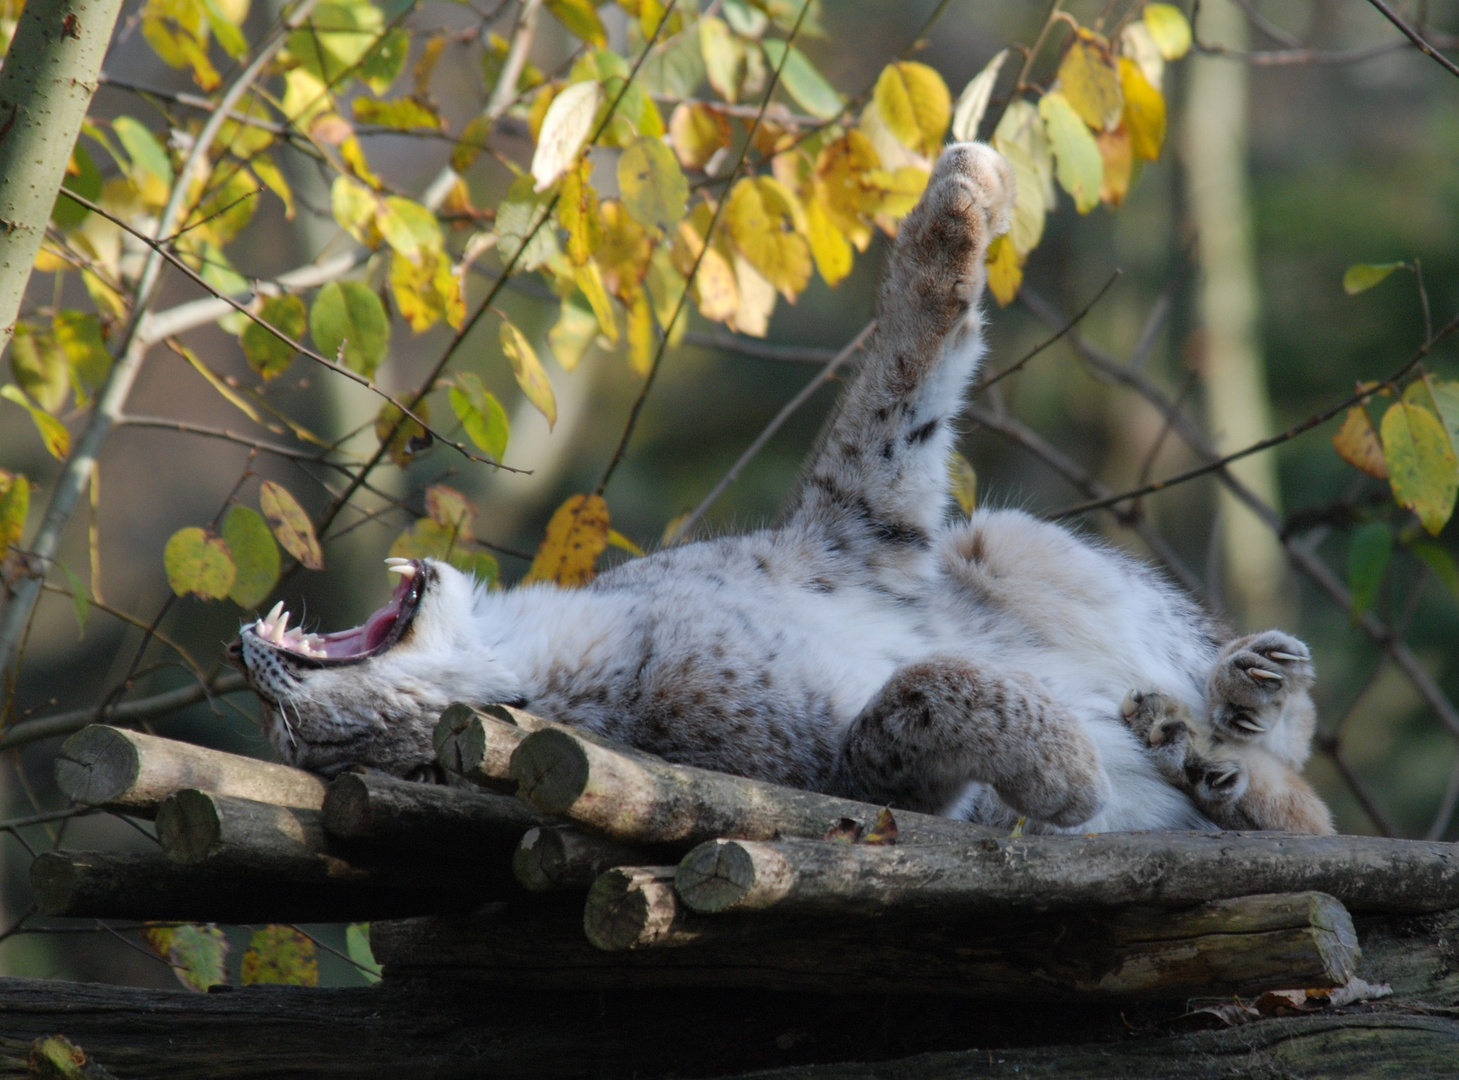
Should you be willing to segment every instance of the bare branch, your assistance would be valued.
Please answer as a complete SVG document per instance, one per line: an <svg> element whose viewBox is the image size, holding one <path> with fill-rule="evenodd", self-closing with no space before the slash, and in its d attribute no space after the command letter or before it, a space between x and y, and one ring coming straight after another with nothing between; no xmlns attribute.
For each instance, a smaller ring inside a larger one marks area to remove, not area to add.
<svg viewBox="0 0 1459 1080"><path fill-rule="evenodd" d="M1423 53L1428 56L1453 75L1459 76L1459 67L1440 53L1411 26L1406 22L1383 0L1369 0L1370 4L1377 10Z"/></svg>
<svg viewBox="0 0 1459 1080"><path fill-rule="evenodd" d="M1092 310L1122 274L1122 270L1116 269L1086 305L1051 336L1009 366L982 381L973 389L972 394L976 395L1019 371L1030 361L1071 332Z"/></svg>

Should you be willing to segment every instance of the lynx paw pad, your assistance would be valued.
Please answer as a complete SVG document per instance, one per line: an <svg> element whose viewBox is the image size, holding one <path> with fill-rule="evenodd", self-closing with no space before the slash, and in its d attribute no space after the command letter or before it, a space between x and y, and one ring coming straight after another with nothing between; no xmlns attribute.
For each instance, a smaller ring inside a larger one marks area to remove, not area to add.
<svg viewBox="0 0 1459 1080"><path fill-rule="evenodd" d="M1314 673L1309 650L1301 641L1280 631L1272 630L1240 639L1229 644L1212 672L1208 689L1212 724L1222 736L1247 741L1268 735L1281 719L1285 702L1293 696L1304 692L1312 685Z"/></svg>
<svg viewBox="0 0 1459 1080"><path fill-rule="evenodd" d="M1234 803L1244 795L1249 784L1249 777L1245 769L1240 763L1232 761L1208 762L1190 763L1187 769L1187 779L1198 801L1205 807L1228 806Z"/></svg>

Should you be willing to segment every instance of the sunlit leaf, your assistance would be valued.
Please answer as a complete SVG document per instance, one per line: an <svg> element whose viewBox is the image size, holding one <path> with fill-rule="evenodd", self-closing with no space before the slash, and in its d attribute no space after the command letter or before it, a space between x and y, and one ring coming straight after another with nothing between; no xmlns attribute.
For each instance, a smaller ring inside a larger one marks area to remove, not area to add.
<svg viewBox="0 0 1459 1080"><path fill-rule="evenodd" d="M574 264L580 266L589 260L602 242L602 223L597 196L590 182L592 165L585 157L565 173L555 211L559 222L567 232L567 255Z"/></svg>
<svg viewBox="0 0 1459 1080"><path fill-rule="evenodd" d="M768 38L761 43L771 67L781 70L780 85L808 114L828 121L840 112L844 104L843 98L799 49L792 45L788 47L781 39Z"/></svg>
<svg viewBox="0 0 1459 1080"><path fill-rule="evenodd" d="M370 3L344 3L333 0L320 0L301 27L288 37L288 50L311 73L331 85L339 81L375 47L384 22L383 11Z"/></svg>
<svg viewBox="0 0 1459 1080"><path fill-rule="evenodd" d="M971 79L960 95L953 110L951 129L952 138L959 141L971 141L976 139L978 130L991 98L1001 68L1010 51L1005 48L994 55L981 71Z"/></svg>
<svg viewBox="0 0 1459 1080"><path fill-rule="evenodd" d="M1348 267L1343 276L1343 288L1347 294L1354 295L1366 291L1383 281L1395 271L1407 266L1403 261L1379 264L1355 264Z"/></svg>
<svg viewBox="0 0 1459 1080"><path fill-rule="evenodd" d="M1451 515L1459 488L1459 466L1449 435L1439 418L1427 409L1400 400L1388 408L1381 425L1381 437L1391 485L1397 502L1415 513L1426 530L1437 536Z"/></svg>
<svg viewBox="0 0 1459 1080"><path fill-rule="evenodd" d="M731 103L737 101L745 64L745 47L722 19L712 15L699 20L697 27L698 37L707 76L711 86L722 98Z"/></svg>
<svg viewBox="0 0 1459 1080"><path fill-rule="evenodd" d="M729 144L731 134L728 121L722 112L701 103L679 103L671 114L669 128L674 151L683 167L687 169L702 170L714 154Z"/></svg>
<svg viewBox="0 0 1459 1080"><path fill-rule="evenodd" d="M610 523L608 507L600 495L575 495L570 497L557 509L547 527L545 536L522 583L552 582L565 587L579 587L592 580L597 560L607 546Z"/></svg>
<svg viewBox="0 0 1459 1080"><path fill-rule="evenodd" d="M265 519L250 508L235 504L224 517L220 531L227 545L236 569L236 575L228 597L245 610L258 607L269 594L278 580L280 572L280 559L278 547Z"/></svg>
<svg viewBox="0 0 1459 1080"><path fill-rule="evenodd" d="M28 511L31 486L26 475L0 470L0 558L4 557L10 547L19 546L22 537Z"/></svg>
<svg viewBox="0 0 1459 1080"><path fill-rule="evenodd" d="M994 239L989 246L986 257L989 289L1000 307L1006 307L1014 300L1021 285L1022 275L1021 261L1009 233Z"/></svg>
<svg viewBox="0 0 1459 1080"><path fill-rule="evenodd" d="M1107 43L1102 36L1081 28L1072 39L1058 70L1058 84L1063 96L1088 126L1096 131L1107 130L1117 123L1121 114L1123 103L1120 79Z"/></svg>
<svg viewBox="0 0 1459 1080"><path fill-rule="evenodd" d="M320 353L331 358L342 355L342 363L370 379L389 349L389 323L379 297L362 281L335 281L322 286L308 314L310 333Z"/></svg>
<svg viewBox="0 0 1459 1080"><path fill-rule="evenodd" d="M212 985L227 984L226 959L230 947L224 933L211 923L205 926L190 924L178 926L149 926L142 929L142 937L156 953L169 963L179 981L191 991L203 993Z"/></svg>
<svg viewBox="0 0 1459 1080"><path fill-rule="evenodd" d="M654 333L653 313L648 296L640 290L629 307L626 332L630 366L638 375L648 375L656 350L657 340Z"/></svg>
<svg viewBox="0 0 1459 1080"><path fill-rule="evenodd" d="M263 481L260 493L260 506L279 544L304 567L311 570L321 570L324 566L322 552L312 522L291 493L281 485L273 481Z"/></svg>
<svg viewBox="0 0 1459 1080"><path fill-rule="evenodd" d="M405 28L397 26L390 29L380 36L359 63L357 75L377 96L386 93L398 77L410 50L410 36Z"/></svg>
<svg viewBox="0 0 1459 1080"><path fill-rule="evenodd" d="M833 287L846 277L853 265L853 254L850 242L828 215L820 200L812 199L805 202L805 212L808 231L808 241L817 269L827 284Z"/></svg>
<svg viewBox="0 0 1459 1080"><path fill-rule="evenodd" d="M1007 143L1002 146L1002 152L1014 174L1016 194L1009 237L1016 252L1024 257L1038 246L1045 225L1046 211L1040 173L1023 144Z"/></svg>
<svg viewBox="0 0 1459 1080"><path fill-rule="evenodd" d="M687 182L673 153L660 138L641 137L620 154L617 170L619 188L623 206L633 218L646 228L670 228L684 216L688 197Z"/></svg>
<svg viewBox="0 0 1459 1080"><path fill-rule="evenodd" d="M601 204L603 240L593 262L600 271L606 289L628 304L639 291L640 284L647 274L653 248L648 231L629 215L621 201L609 200Z"/></svg>
<svg viewBox="0 0 1459 1080"><path fill-rule="evenodd" d="M426 104L413 98L404 98L388 101L383 101L359 96L352 103L353 116L361 122L381 125L402 130L422 129L439 130L444 126L440 116Z"/></svg>
<svg viewBox="0 0 1459 1080"><path fill-rule="evenodd" d="M579 290L589 304L597 320L600 330L610 341L615 342L619 339L615 314L597 263L591 261L576 270L575 280Z"/></svg>
<svg viewBox="0 0 1459 1080"><path fill-rule="evenodd" d="M221 538L198 527L186 527L173 534L164 547L163 558L169 585L177 596L194 594L207 599L222 599L228 596L236 577L236 569L227 545Z"/></svg>
<svg viewBox="0 0 1459 1080"><path fill-rule="evenodd" d="M556 404L551 385L531 344L516 326L503 319L499 333L501 347L511 366L514 376L529 401L547 420L550 428L556 424Z"/></svg>
<svg viewBox="0 0 1459 1080"><path fill-rule="evenodd" d="M1057 166L1057 176L1061 185L1073 197L1077 211L1084 214L1098 205L1102 179L1103 163L1099 148L1090 129L1060 92L1050 91L1041 98L1038 107L1040 116L1044 119Z"/></svg>
<svg viewBox="0 0 1459 1080"><path fill-rule="evenodd" d="M589 44L601 48L607 45L606 32L592 0L546 0L545 6L556 16L571 33Z"/></svg>
<svg viewBox="0 0 1459 1080"><path fill-rule="evenodd" d="M445 484L432 484L425 492L425 507L427 516L433 521L451 529L458 538L464 541L475 539L470 522L476 515L476 509L462 492Z"/></svg>
<svg viewBox="0 0 1459 1080"><path fill-rule="evenodd" d="M1123 126L1128 133L1134 156L1142 160L1154 161L1159 158L1166 131L1166 103L1161 93L1147 81L1139 66L1126 56L1119 59L1120 79L1124 97Z"/></svg>
<svg viewBox="0 0 1459 1080"><path fill-rule="evenodd" d="M1100 152L1103 167L1101 180L1100 199L1108 205L1117 207L1122 204L1130 186L1135 165L1130 136L1126 129L1122 127L1112 131L1096 133L1096 142Z"/></svg>
<svg viewBox="0 0 1459 1080"><path fill-rule="evenodd" d="M910 61L900 61L887 66L879 77L874 90L874 100L879 114L894 136L906 147L926 157L933 157L940 148L951 118L951 103L950 94L940 74L927 65Z"/></svg>
<svg viewBox="0 0 1459 1080"><path fill-rule="evenodd" d="M295 348L276 334L257 322L250 320L240 336L240 343L251 368L265 379L273 379L289 367L295 355ZM258 314L261 319L296 341L302 338L308 322L303 302L297 296L284 295L265 298Z"/></svg>
<svg viewBox="0 0 1459 1080"><path fill-rule="evenodd" d="M458 373L448 395L452 408L470 438L482 452L497 462L502 461L509 438L509 425L506 413L495 397L486 390L478 377L470 373Z"/></svg>
<svg viewBox="0 0 1459 1080"><path fill-rule="evenodd" d="M68 455L70 447L70 433L63 424L44 410L33 404L15 384L7 384L0 388L0 395L27 410L48 452L58 460L62 460Z"/></svg>
<svg viewBox="0 0 1459 1080"><path fill-rule="evenodd" d="M1192 33L1190 25L1181 9L1170 3L1150 3L1144 8L1143 19L1164 60L1175 60L1184 56L1190 49L1192 42Z"/></svg>
<svg viewBox="0 0 1459 1080"><path fill-rule="evenodd" d="M27 322L17 322L14 327L9 354L11 369L16 380L28 396L46 412L55 413L65 404L71 385L67 355L54 335Z"/></svg>
<svg viewBox="0 0 1459 1080"><path fill-rule="evenodd" d="M420 247L418 262L412 262L397 252L391 254L389 280L399 313L409 321L413 330L419 334L444 318L452 327L459 327L464 317L464 302L460 293L460 281L444 252Z"/></svg>
<svg viewBox="0 0 1459 1080"><path fill-rule="evenodd" d="M1349 543L1347 573L1349 590L1352 594L1352 618L1356 622L1370 609L1376 599L1387 569L1393 549L1393 536L1388 526L1381 522L1372 522L1354 530Z"/></svg>
<svg viewBox="0 0 1459 1080"><path fill-rule="evenodd" d="M724 225L735 245L756 270L789 300L794 300L809 281L812 265L811 252L805 236L809 229L804 211L795 195L771 176L740 179L730 192L724 211Z"/></svg>
<svg viewBox="0 0 1459 1080"><path fill-rule="evenodd" d="M267 154L259 154L252 159L250 167L254 173L284 204L286 219L293 220L295 212L292 190L283 173Z"/></svg>
<svg viewBox="0 0 1459 1080"><path fill-rule="evenodd" d="M592 131L594 118L602 99L602 88L596 81L574 83L556 96L547 111L533 156L530 172L535 181L534 190L539 193L551 186L564 171L574 163Z"/></svg>
<svg viewBox="0 0 1459 1080"><path fill-rule="evenodd" d="M727 325L737 332L756 337L764 337L768 332L768 324L776 302L776 289L774 284L760 273L742 254L735 252L732 262L737 288L738 304L733 314L727 321Z"/></svg>
<svg viewBox="0 0 1459 1080"><path fill-rule="evenodd" d="M558 320L548 333L548 346L564 370L572 370L578 365L599 332L598 319L584 302L579 302L580 293L563 300Z"/></svg>
<svg viewBox="0 0 1459 1080"><path fill-rule="evenodd" d="M243 985L277 984L303 986L317 986L319 977L315 946L313 942L291 926L271 925L256 930L242 958L240 980Z"/></svg>
<svg viewBox="0 0 1459 1080"><path fill-rule="evenodd" d="M975 469L962 454L955 451L948 458L948 470L952 494L956 502L964 515L971 515L977 506L977 491L978 481Z"/></svg>
<svg viewBox="0 0 1459 1080"><path fill-rule="evenodd" d="M1381 442L1366 411L1360 404L1349 409L1339 430L1332 437L1333 444L1340 457L1358 469L1380 479L1387 479L1389 474Z"/></svg>
<svg viewBox="0 0 1459 1080"><path fill-rule="evenodd" d="M113 129L132 162L133 167L153 176L166 187L170 188L174 179L172 164L165 150L150 130L137 120L129 116L119 116L113 122Z"/></svg>
<svg viewBox="0 0 1459 1080"><path fill-rule="evenodd" d="M547 200L534 191L533 180L530 175L522 175L513 181L497 208L495 224L502 260L509 261L516 257L515 269L534 270L559 252L553 229L538 226L546 217ZM533 238L523 251L522 246L530 234Z"/></svg>
<svg viewBox="0 0 1459 1080"><path fill-rule="evenodd" d="M380 407L373 425L377 440L387 445L387 451L393 462L400 468L405 468L417 453L431 444L429 434L416 420L405 416L398 406L388 401ZM421 400L412 410L420 418L429 422L429 415L426 402Z"/></svg>
<svg viewBox="0 0 1459 1080"><path fill-rule="evenodd" d="M346 176L340 175L334 179L331 189L331 210L336 221L362 243L371 248L377 247L382 239L375 222L378 200L369 189Z"/></svg>
<svg viewBox="0 0 1459 1080"><path fill-rule="evenodd" d="M1021 175L1019 180L1018 201L1021 206L1026 197L1030 200L1036 195L1042 195L1045 210L1055 210L1057 202L1054 180L1055 169L1052 149L1044 120L1036 106L1019 98L1009 103L994 133L993 146L1008 157L1012 147L1023 150L1039 182L1026 192Z"/></svg>

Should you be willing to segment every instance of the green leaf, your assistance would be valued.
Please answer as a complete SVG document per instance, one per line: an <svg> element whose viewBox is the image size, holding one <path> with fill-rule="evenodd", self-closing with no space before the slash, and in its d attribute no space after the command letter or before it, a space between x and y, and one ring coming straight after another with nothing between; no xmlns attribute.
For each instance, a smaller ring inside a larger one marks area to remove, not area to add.
<svg viewBox="0 0 1459 1080"><path fill-rule="evenodd" d="M1429 567L1445 587L1455 596L1459 598L1459 569L1450 553L1432 541L1421 540L1409 544L1409 550Z"/></svg>
<svg viewBox="0 0 1459 1080"><path fill-rule="evenodd" d="M348 926L346 932L346 952L352 962L358 967L369 982L379 982L381 975L381 967L375 960L370 944L368 923L353 923Z"/></svg>
<svg viewBox="0 0 1459 1080"><path fill-rule="evenodd" d="M1403 261L1379 264L1368 264L1362 263L1349 266L1344 273L1342 282L1344 290L1348 295L1355 295L1371 288L1383 281L1396 270L1407 266Z"/></svg>
<svg viewBox="0 0 1459 1080"><path fill-rule="evenodd" d="M216 0L203 0L203 5L209 25L218 41L228 55L235 59L243 57L248 51L248 42L238 24L231 19ZM241 9L246 18L247 7Z"/></svg>
<svg viewBox="0 0 1459 1080"><path fill-rule="evenodd" d="M13 384L7 384L0 388L0 396L26 409L37 429L48 452L58 460L62 460L68 455L70 447L70 433L61 422L29 401L19 387Z"/></svg>
<svg viewBox="0 0 1459 1080"><path fill-rule="evenodd" d="M168 583L177 596L194 594L206 599L222 599L228 596L235 580L236 570L226 543L219 537L197 527L186 527L173 534L166 543L163 555Z"/></svg>
<svg viewBox="0 0 1459 1080"><path fill-rule="evenodd" d="M507 415L495 397L486 390L478 377L470 373L460 373L455 378L455 385L451 387L449 397L453 410L471 439L483 452L497 462L502 461L509 437L509 427Z"/></svg>
<svg viewBox="0 0 1459 1080"><path fill-rule="evenodd" d="M1057 91L1051 91L1040 98L1038 113L1044 120L1057 165L1057 176L1060 183L1073 198L1078 211L1084 214L1098 205L1103 174L1103 160L1096 141L1088 126L1063 95Z"/></svg>
<svg viewBox="0 0 1459 1080"><path fill-rule="evenodd" d="M110 371L112 360L102 338L99 318L95 315L73 310L57 312L53 324L53 331L68 360L72 385L78 405L82 405L89 401L92 394L103 385Z"/></svg>
<svg viewBox="0 0 1459 1080"><path fill-rule="evenodd" d="M1393 535L1388 526L1381 522L1373 522L1357 528L1350 539L1348 558L1348 586L1353 595L1352 617L1355 623L1371 608L1376 599L1392 555Z"/></svg>
<svg viewBox="0 0 1459 1080"><path fill-rule="evenodd" d="M607 37L605 29L592 0L547 0L545 5L571 33L591 45L603 49L607 44Z"/></svg>
<svg viewBox="0 0 1459 1080"><path fill-rule="evenodd" d="M296 349L276 333L251 319L240 334L240 342L250 367L265 379L272 379L283 373L293 361ZM303 337L307 319L304 303L297 296L284 295L266 298L260 307L259 318L296 341Z"/></svg>
<svg viewBox="0 0 1459 1080"><path fill-rule="evenodd" d="M386 401L378 412L374 424L374 430L378 440L385 445L392 460L399 468L405 468L417 453L429 446L431 442L429 434L417 421L408 417L392 402ZM428 422L427 402L421 401L412 410L416 415Z"/></svg>
<svg viewBox="0 0 1459 1080"><path fill-rule="evenodd" d="M1433 404L1444 423L1453 444L1459 447L1459 381L1437 379L1427 375L1426 380L1431 391Z"/></svg>
<svg viewBox="0 0 1459 1080"><path fill-rule="evenodd" d="M557 239L552 229L537 225L546 215L547 200L534 190L533 177L524 174L513 181L497 208L496 231L499 238L498 249L504 263L509 262L521 251L515 263L515 270L534 270L558 253ZM523 251L521 246L530 234L533 238Z"/></svg>
<svg viewBox="0 0 1459 1080"><path fill-rule="evenodd" d="M279 551L267 522L261 515L246 506L234 504L222 520L221 534L232 555L237 573L228 597L245 610L258 607L274 588L280 573Z"/></svg>
<svg viewBox="0 0 1459 1080"><path fill-rule="evenodd" d="M952 137L959 141L971 141L976 139L978 130L991 98L1001 68L1010 51L1005 48L994 55L981 71L970 80L960 95L954 107L951 128Z"/></svg>
<svg viewBox="0 0 1459 1080"><path fill-rule="evenodd" d="M667 230L677 224L684 216L688 197L687 181L674 154L660 138L640 137L620 155L617 170L620 193L624 207L635 220L648 229L658 226Z"/></svg>
<svg viewBox="0 0 1459 1080"><path fill-rule="evenodd" d="M63 189L56 199L50 218L61 229L69 229L79 224L91 212L75 200L66 198L64 192L69 190L93 203L98 202L102 194L103 181L99 170L83 146L78 142L73 152L71 164L77 171L73 172L69 168L62 184Z"/></svg>
<svg viewBox="0 0 1459 1080"><path fill-rule="evenodd" d="M383 101L359 96L352 103L352 110L355 118L364 123L371 123L402 130L420 129L439 130L442 126L441 118L428 106L411 98Z"/></svg>
<svg viewBox="0 0 1459 1080"><path fill-rule="evenodd" d="M21 322L15 325L10 351L11 368L16 380L28 396L48 413L56 413L64 405L70 388L69 367L66 354L53 335L29 323Z"/></svg>
<svg viewBox="0 0 1459 1080"><path fill-rule="evenodd" d="M171 965L176 976L183 985L194 992L206 992L211 985L227 985L226 962L229 946L225 934L212 923L205 926L189 924L170 927L150 926L143 929L142 935L152 949Z"/></svg>
<svg viewBox="0 0 1459 1080"><path fill-rule="evenodd" d="M742 37L758 39L762 36L769 24L769 18L765 13L744 0L724 0L722 7L726 21L733 30Z"/></svg>
<svg viewBox="0 0 1459 1080"><path fill-rule="evenodd" d="M174 174L171 162L165 150L150 130L139 121L129 116L119 116L113 122L113 129L130 158L134 169L139 169L155 177L168 187L174 183Z"/></svg>
<svg viewBox="0 0 1459 1080"><path fill-rule="evenodd" d="M89 617L91 605L90 591L86 584L72 571L64 565L58 563L59 568L67 580L72 598L74 615L78 626L78 640L84 639L84 633Z"/></svg>
<svg viewBox="0 0 1459 1080"><path fill-rule="evenodd" d="M844 104L843 98L799 49L792 45L786 57L787 42L772 38L763 41L762 45L771 66L781 71L780 84L807 113L821 119L830 119L840 112Z"/></svg>
<svg viewBox="0 0 1459 1080"><path fill-rule="evenodd" d="M937 153L950 122L951 114L950 94L940 74L926 65L911 61L900 61L887 66L880 75L874 90L874 99L878 113L896 139L909 149L927 158Z"/></svg>
<svg viewBox="0 0 1459 1080"><path fill-rule="evenodd" d="M1459 465L1447 431L1437 416L1429 410L1401 400L1391 406L1385 414L1381 426L1381 437L1391 485L1397 502L1417 515L1424 528L1432 535L1437 535L1451 515L1459 489Z"/></svg>
<svg viewBox="0 0 1459 1080"><path fill-rule="evenodd" d="M745 46L732 32L727 24L716 16L711 15L699 20L697 34L707 76L711 86L726 101L733 103L737 101L740 81L744 73L745 57Z"/></svg>
<svg viewBox="0 0 1459 1080"><path fill-rule="evenodd" d="M531 344L518 328L508 321L503 320L499 332L501 347L509 362L519 385L532 405L538 409L548 421L550 430L555 424L556 416L555 398L549 381Z"/></svg>
<svg viewBox="0 0 1459 1080"><path fill-rule="evenodd" d="M1179 59L1189 51L1192 43L1192 30L1181 9L1170 3L1151 3L1146 6L1143 13L1143 20L1156 43L1163 58L1167 60Z"/></svg>
<svg viewBox="0 0 1459 1080"><path fill-rule="evenodd" d="M266 984L318 986L318 964L314 943L297 930L285 925L269 925L255 932L242 958L241 971L241 982L244 986Z"/></svg>
<svg viewBox="0 0 1459 1080"><path fill-rule="evenodd" d="M11 547L19 545L22 538L29 506L30 484L26 475L0 470L0 559L2 559Z"/></svg>
<svg viewBox="0 0 1459 1080"><path fill-rule="evenodd" d="M309 317L310 332L319 351L329 357L339 356L343 346L343 364L371 379L388 350L390 333L389 322L380 299L365 283L357 281L335 281L325 285L315 298Z"/></svg>
<svg viewBox="0 0 1459 1080"><path fill-rule="evenodd" d="M408 56L410 45L410 37L406 30L400 27L395 27L386 32L360 62L357 72L359 78L367 84L373 93L380 95L386 93L396 80Z"/></svg>
<svg viewBox="0 0 1459 1080"><path fill-rule="evenodd" d="M324 567L322 552L311 521L292 494L279 483L264 480L260 493L260 506L279 544L307 569L320 570Z"/></svg>

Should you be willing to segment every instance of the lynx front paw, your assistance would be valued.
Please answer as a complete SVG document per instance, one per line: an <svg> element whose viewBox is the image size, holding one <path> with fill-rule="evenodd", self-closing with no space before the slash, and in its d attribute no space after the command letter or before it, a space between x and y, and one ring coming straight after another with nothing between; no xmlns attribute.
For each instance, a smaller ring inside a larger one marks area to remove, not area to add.
<svg viewBox="0 0 1459 1080"><path fill-rule="evenodd" d="M1315 676L1309 650L1301 641L1280 631L1271 630L1232 641L1225 649L1211 674L1208 686L1211 724L1219 736L1238 741L1250 741L1271 736L1286 714L1288 702L1299 697L1303 699Z"/></svg>
<svg viewBox="0 0 1459 1080"><path fill-rule="evenodd" d="M1124 700L1122 710L1125 720L1137 737L1146 743L1157 766L1169 781L1179 786L1188 782L1188 765L1195 755L1195 740L1189 711L1178 700L1158 693L1131 690Z"/></svg>
<svg viewBox="0 0 1459 1080"><path fill-rule="evenodd" d="M986 227L985 242L1010 230L1015 196L1015 180L1011 167L1003 156L987 144L970 142L952 144L943 150L929 182L929 190L937 194L952 195L954 187L963 189L970 201L967 205L954 195L950 209L955 214L964 214L973 209L979 212Z"/></svg>

